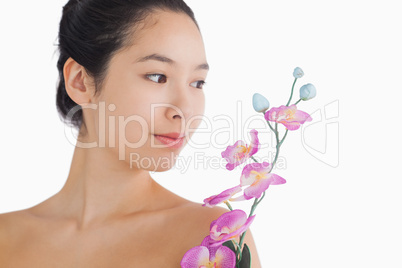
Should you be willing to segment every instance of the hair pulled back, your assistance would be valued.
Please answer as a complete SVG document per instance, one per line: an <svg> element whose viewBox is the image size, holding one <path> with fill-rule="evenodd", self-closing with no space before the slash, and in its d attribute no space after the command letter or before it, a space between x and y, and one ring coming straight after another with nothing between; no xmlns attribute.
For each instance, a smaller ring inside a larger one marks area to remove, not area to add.
<svg viewBox="0 0 402 268"><path fill-rule="evenodd" d="M86 72L92 77L95 83L95 94L99 93L107 73L109 63L114 54L126 46L130 45L130 36L134 33L133 29L149 15L154 11L159 10L164 10L185 13L198 25L192 11L183 0L69 0L67 4L63 7L63 12L59 27L58 44L59 58L57 64L59 75L56 98L56 104L60 119L65 123L79 130L83 122L83 117L82 108L75 111L72 117L68 116L69 111L78 105L69 97L66 91L63 71L64 65L70 57L85 68Z"/></svg>

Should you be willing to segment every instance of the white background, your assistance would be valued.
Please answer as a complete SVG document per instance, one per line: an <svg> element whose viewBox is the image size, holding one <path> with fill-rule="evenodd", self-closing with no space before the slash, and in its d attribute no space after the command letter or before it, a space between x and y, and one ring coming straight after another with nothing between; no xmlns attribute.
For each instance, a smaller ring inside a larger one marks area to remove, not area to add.
<svg viewBox="0 0 402 268"><path fill-rule="evenodd" d="M288 180L286 184L269 188L266 197L256 211L257 217L251 228L256 242L263 267L402 267L402 236L400 150L401 113L399 107L402 100L401 74L402 48L401 30L402 22L398 1L287 1L187 0L194 11L204 38L210 70L205 88L206 100L206 115L209 119L219 115L227 115L234 119L233 139L229 140L223 135L216 138L222 145L201 149L185 148L181 155L194 158L196 152L218 159L222 150L239 139L249 140L247 136L238 134L245 128L244 121L257 114L252 109L251 98L255 91L265 95L274 107L286 104L293 81L292 72L297 65L304 70L305 76L297 81L294 101L297 101L298 90L303 84L313 83L318 91L316 99L298 104L298 108L313 115L315 122L289 134L280 152L287 167L274 171ZM27 208L41 202L60 190L67 177L74 147L65 136L66 129L57 115L55 100L57 76L55 46L61 11L65 1L48 0L40 2L24 0L2 3L0 9L1 92L0 171L0 213ZM187 169L176 168L164 173L153 174L159 183L183 197L198 202L211 195L238 184L241 167L230 172L213 164L204 166L194 161ZM209 141L211 134L201 132L193 137L195 141ZM263 123L255 121L249 126L269 132ZM271 134L265 133L259 137L266 144L271 142ZM272 148L266 148L257 153L258 158L268 155ZM228 125L218 120L212 126L214 130ZM248 209L248 204L233 203L234 207ZM242 122L237 116L239 102L241 107Z"/></svg>

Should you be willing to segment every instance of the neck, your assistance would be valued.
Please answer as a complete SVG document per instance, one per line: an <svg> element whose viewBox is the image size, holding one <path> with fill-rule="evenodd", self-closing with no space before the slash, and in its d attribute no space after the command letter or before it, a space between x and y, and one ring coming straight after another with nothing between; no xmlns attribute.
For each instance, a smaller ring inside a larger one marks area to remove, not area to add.
<svg viewBox="0 0 402 268"><path fill-rule="evenodd" d="M66 183L57 195L57 205L56 206L65 217L73 220L77 223L78 229L82 229L92 224L96 224L118 218L144 210L152 206L151 202L151 198L156 188L157 184L151 177L148 171L139 169L131 169L125 161L118 160L117 155L109 148L93 148L89 149L76 147L74 153L69 174Z"/></svg>

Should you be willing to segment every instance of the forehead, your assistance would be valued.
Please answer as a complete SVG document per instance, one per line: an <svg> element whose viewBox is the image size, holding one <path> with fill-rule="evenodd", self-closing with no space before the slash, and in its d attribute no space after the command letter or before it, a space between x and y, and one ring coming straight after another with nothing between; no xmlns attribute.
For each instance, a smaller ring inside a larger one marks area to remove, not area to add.
<svg viewBox="0 0 402 268"><path fill-rule="evenodd" d="M133 34L132 44L128 49L128 53L137 57L155 53L166 55L170 58L178 62L193 62L195 65L206 61L205 50L203 40L200 32L194 21L186 14L167 11L156 11L149 15Z"/></svg>

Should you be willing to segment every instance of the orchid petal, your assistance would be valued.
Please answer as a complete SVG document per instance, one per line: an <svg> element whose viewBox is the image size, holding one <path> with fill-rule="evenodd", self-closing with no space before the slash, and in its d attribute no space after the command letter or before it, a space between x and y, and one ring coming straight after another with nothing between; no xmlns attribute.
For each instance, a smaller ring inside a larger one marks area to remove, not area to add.
<svg viewBox="0 0 402 268"><path fill-rule="evenodd" d="M234 229L234 231L226 234L222 236L221 234L220 239L215 242L210 244L211 246L215 246L220 245L227 241L238 238L239 236L247 230L253 221L256 215L252 215L254 216L249 217L244 224L237 229ZM214 241L214 237L211 236L211 237Z"/></svg>
<svg viewBox="0 0 402 268"><path fill-rule="evenodd" d="M225 151L221 153L222 157L226 159L229 163L225 166L228 170L232 170L237 166L241 164L247 160L243 156L242 158L242 154L240 151L245 149L246 145L243 141L239 140L232 146L228 146Z"/></svg>
<svg viewBox="0 0 402 268"><path fill-rule="evenodd" d="M296 130L300 128L300 125L308 121L313 121L310 115L304 111L298 110L295 104L293 104L289 106L281 106L276 108L272 108L266 112L264 116L266 120L271 121L282 124L289 130Z"/></svg>
<svg viewBox="0 0 402 268"><path fill-rule="evenodd" d="M262 163L255 163L249 164L245 166L242 172L241 181L241 186L245 186L250 185L244 191L244 199L248 200L252 198L260 198L263 192L267 190L271 184L276 185L286 183L285 179L275 174L270 173L272 166L269 162L264 162Z"/></svg>
<svg viewBox="0 0 402 268"><path fill-rule="evenodd" d="M216 268L230 268L235 267L236 263L236 256L234 252L232 250L225 246L221 246L216 252L215 258L214 261L216 264Z"/></svg>
<svg viewBox="0 0 402 268"><path fill-rule="evenodd" d="M299 122L302 123L307 122L305 121L310 121L312 120L311 116L307 113L303 111L298 110L295 112L294 119L294 120Z"/></svg>
<svg viewBox="0 0 402 268"><path fill-rule="evenodd" d="M246 200L253 198L260 198L262 193L268 189L270 185L278 185L286 183L286 180L278 175L270 173L271 174L267 174L267 178L263 179L257 180L251 186L247 187L244 191L244 195Z"/></svg>
<svg viewBox="0 0 402 268"><path fill-rule="evenodd" d="M299 129L301 125L300 124L299 122L295 121L290 122L286 121L281 121L278 123L282 123L288 130L295 130Z"/></svg>
<svg viewBox="0 0 402 268"><path fill-rule="evenodd" d="M249 145L245 144L244 142L240 140L236 141L234 145L226 147L226 150L221 153L222 157L228 161L226 168L229 170L233 170L237 166L243 163L250 157L256 153L259 149L260 145L258 138L258 131L254 129L250 131L251 137L251 144Z"/></svg>
<svg viewBox="0 0 402 268"><path fill-rule="evenodd" d="M228 201L231 197L242 190L241 186L239 185L232 188L226 190L217 195L214 195L208 198L204 199L204 203L202 206L212 207L221 203L224 202Z"/></svg>
<svg viewBox="0 0 402 268"><path fill-rule="evenodd" d="M208 264L210 260L210 254L208 248L204 246L198 246L193 248L186 252L182 260L181 261L181 267L184 268L192 268L197 267L197 268L204 265L204 266Z"/></svg>
<svg viewBox="0 0 402 268"><path fill-rule="evenodd" d="M247 217L246 213L242 210L238 209L222 214L215 222L215 225L217 225L219 229L226 227L230 229L233 229L244 224L246 221Z"/></svg>
<svg viewBox="0 0 402 268"><path fill-rule="evenodd" d="M261 179L263 180L260 180L248 187L244 190L244 196L246 200L253 198L260 198L263 192L267 190L270 184L270 180L266 179Z"/></svg>
<svg viewBox="0 0 402 268"><path fill-rule="evenodd" d="M209 252L209 258L211 259L215 256L216 252L219 248L219 246L211 246L212 243L215 242L215 241L211 239L210 234L203 239L201 246L204 246L208 248Z"/></svg>
<svg viewBox="0 0 402 268"><path fill-rule="evenodd" d="M253 220L254 216L247 218L247 214L242 210L233 210L223 214L216 220L211 223L210 230L210 236L212 240L216 241L210 245L215 246L222 244L226 241L231 240L237 237L246 230Z"/></svg>
<svg viewBox="0 0 402 268"><path fill-rule="evenodd" d="M271 164L267 162L263 162L261 163L253 163L246 165L243 169L242 174L240 179L241 183L241 186L244 186L253 184L255 180L255 176L252 174L254 171L260 173L265 173L265 174L269 173L272 168Z"/></svg>
<svg viewBox="0 0 402 268"><path fill-rule="evenodd" d="M271 178L270 176L271 183L269 184L274 185L278 185L286 183L286 180L282 177L278 175L274 174L271 174Z"/></svg>
<svg viewBox="0 0 402 268"><path fill-rule="evenodd" d="M250 132L252 139L251 138L251 143L250 145L251 149L249 153L249 156L251 156L255 154L259 149L260 145L258 137L258 131L254 129L253 128Z"/></svg>
<svg viewBox="0 0 402 268"><path fill-rule="evenodd" d="M234 202L239 201L243 201L248 199L245 199L244 195L240 195L240 196L233 198L229 199L228 201Z"/></svg>

